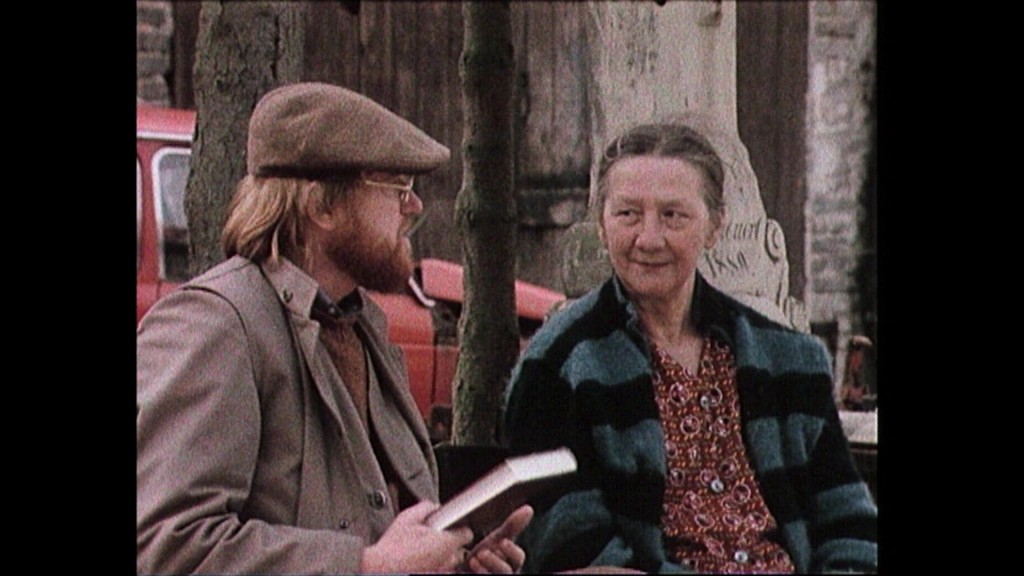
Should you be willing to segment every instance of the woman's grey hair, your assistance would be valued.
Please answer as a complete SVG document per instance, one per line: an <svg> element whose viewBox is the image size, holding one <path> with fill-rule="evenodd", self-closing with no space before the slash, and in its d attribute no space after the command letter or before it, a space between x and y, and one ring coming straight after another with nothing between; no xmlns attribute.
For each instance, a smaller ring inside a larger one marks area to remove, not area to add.
<svg viewBox="0 0 1024 576"><path fill-rule="evenodd" d="M679 123L654 123L635 126L611 141L605 149L598 166L596 208L596 214L602 214L606 197L606 176L610 168L618 161L628 157L655 156L686 160L703 172L706 178L704 199L710 213L721 217L725 211L724 190L724 169L721 159L708 139L692 127Z"/></svg>

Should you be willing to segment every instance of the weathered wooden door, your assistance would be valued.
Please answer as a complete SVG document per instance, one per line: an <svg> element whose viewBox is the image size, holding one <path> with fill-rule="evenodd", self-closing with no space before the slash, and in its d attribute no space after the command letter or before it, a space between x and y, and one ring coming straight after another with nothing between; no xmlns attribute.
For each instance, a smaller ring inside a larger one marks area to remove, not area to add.
<svg viewBox="0 0 1024 576"><path fill-rule="evenodd" d="M462 180L462 115L458 65L462 47L462 14L459 2L402 2L311 2L307 12L305 80L329 82L357 90L413 122L452 150L452 161L445 167L418 180L417 189L427 208L427 221L413 239L417 256L461 262L461 249L454 231L454 202ZM513 28L517 70L515 139L516 174L521 226L518 255L519 278L558 289L560 281L560 235L586 212L590 158L585 89L585 50L579 3L513 2ZM199 3L175 2L175 40L174 105L187 108L193 105L191 76Z"/></svg>

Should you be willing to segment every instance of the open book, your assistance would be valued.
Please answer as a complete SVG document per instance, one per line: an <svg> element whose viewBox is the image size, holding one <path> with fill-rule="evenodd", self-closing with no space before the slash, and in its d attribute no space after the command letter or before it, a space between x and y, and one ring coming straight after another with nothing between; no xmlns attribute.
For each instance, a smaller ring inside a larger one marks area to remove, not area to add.
<svg viewBox="0 0 1024 576"><path fill-rule="evenodd" d="M461 525L470 526L477 538L485 536L500 524L532 495L541 489L549 486L554 480L576 471L577 463L573 454L567 447L553 450L508 458L429 515L424 522L438 531Z"/></svg>

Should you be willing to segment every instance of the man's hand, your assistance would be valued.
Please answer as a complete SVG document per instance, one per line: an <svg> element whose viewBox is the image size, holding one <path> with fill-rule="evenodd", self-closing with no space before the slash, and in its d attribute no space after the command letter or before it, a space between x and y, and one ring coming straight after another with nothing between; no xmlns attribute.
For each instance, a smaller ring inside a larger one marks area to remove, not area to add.
<svg viewBox="0 0 1024 576"><path fill-rule="evenodd" d="M533 509L528 505L524 505L509 515L503 524L490 533L475 546L466 559L465 568L474 573L502 573L506 574L518 572L521 568L525 560L525 553L515 542L516 537L526 528L533 516Z"/></svg>
<svg viewBox="0 0 1024 576"><path fill-rule="evenodd" d="M360 566L360 573L434 573L455 571L463 561L464 549L473 539L472 531L467 527L438 531L424 524L424 518L439 505L428 501L423 501L401 512L377 542L365 549Z"/></svg>

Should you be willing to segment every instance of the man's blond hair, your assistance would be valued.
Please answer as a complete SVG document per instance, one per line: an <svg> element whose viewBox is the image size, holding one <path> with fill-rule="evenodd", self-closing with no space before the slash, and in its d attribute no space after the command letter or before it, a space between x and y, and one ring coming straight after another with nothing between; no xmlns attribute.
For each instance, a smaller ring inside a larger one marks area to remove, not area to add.
<svg viewBox="0 0 1024 576"><path fill-rule="evenodd" d="M302 266L307 258L306 206L313 201L319 209L330 209L342 198L346 196L354 177L346 177L312 181L300 178L258 177L248 175L239 182L228 208L221 239L225 256L229 258L237 254L259 263L278 261L283 256Z"/></svg>

